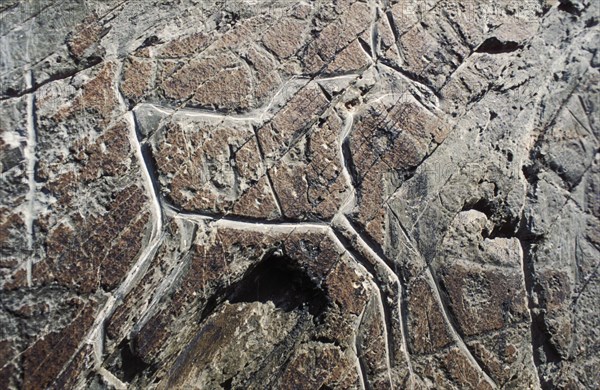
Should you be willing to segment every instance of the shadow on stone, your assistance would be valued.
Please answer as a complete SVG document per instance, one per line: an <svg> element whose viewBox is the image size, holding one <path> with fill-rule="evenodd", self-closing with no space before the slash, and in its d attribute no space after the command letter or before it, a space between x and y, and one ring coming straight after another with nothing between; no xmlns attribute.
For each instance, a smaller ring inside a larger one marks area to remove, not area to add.
<svg viewBox="0 0 600 390"><path fill-rule="evenodd" d="M306 309L315 317L324 311L328 303L325 292L321 289L288 257L276 255L271 255L264 260L251 270L241 281L234 285L231 293L228 298L231 303L252 302L260 302L265 303L271 300L275 306L285 311L291 311L301 309Z"/></svg>
<svg viewBox="0 0 600 390"><path fill-rule="evenodd" d="M120 364L118 373L122 380L128 383L130 383L136 378L143 375L146 370L151 369L151 365L147 364L139 357L134 354L130 346L129 340L124 339L119 345L118 349L120 353Z"/></svg>

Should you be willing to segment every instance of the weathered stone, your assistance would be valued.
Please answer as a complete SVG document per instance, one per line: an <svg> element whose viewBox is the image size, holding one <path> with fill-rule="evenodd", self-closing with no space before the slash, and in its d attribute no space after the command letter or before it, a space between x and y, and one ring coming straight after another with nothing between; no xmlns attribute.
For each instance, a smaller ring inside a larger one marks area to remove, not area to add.
<svg viewBox="0 0 600 390"><path fill-rule="evenodd" d="M359 277L360 272L352 267L348 264L349 258L343 261L338 262L325 281L325 285L334 303L340 307L345 312L356 315L360 315L366 304L367 292L365 285L365 281Z"/></svg>
<svg viewBox="0 0 600 390"><path fill-rule="evenodd" d="M456 386L460 388L485 389L490 389L495 387L489 380L488 381L477 367L475 362L467 358L464 351L458 347L454 346L444 351L434 355L429 355L415 359L415 372L419 377L423 378L424 385L421 386L427 388L433 383L449 387Z"/></svg>
<svg viewBox="0 0 600 390"><path fill-rule="evenodd" d="M83 22L75 27L75 31L67 38L67 46L70 53L78 62L91 57L94 56L98 57L104 55L104 50L100 45L100 40L105 33L107 32L102 24L98 19L97 15L93 14L84 19Z"/></svg>
<svg viewBox="0 0 600 390"><path fill-rule="evenodd" d="M27 111L31 103L24 98L0 102L0 109L3 114L0 124L0 265L0 289L12 289L26 286L25 260L31 254L30 239L27 217L30 209L30 195L29 191L30 167L28 157L31 152L27 147L26 135L28 122Z"/></svg>
<svg viewBox="0 0 600 390"><path fill-rule="evenodd" d="M288 335L298 320L293 313L287 313L275 308L272 304L252 303L243 303L230 305L226 303L220 311L211 316L190 345L186 347L176 361L173 368L167 377L158 384L158 388L189 387L201 382L209 386L237 386L259 368L260 360ZM240 346L244 352L239 354ZM267 318L266 326L262 325Z"/></svg>
<svg viewBox="0 0 600 390"><path fill-rule="evenodd" d="M301 346L284 369L277 383L282 385L284 384L293 388L309 387L314 388L327 387L334 388L338 387L343 388L356 388L358 384L358 379L356 371L354 369L354 362L337 347L333 345L321 345L318 343L308 343Z"/></svg>
<svg viewBox="0 0 600 390"><path fill-rule="evenodd" d="M245 50L241 49L235 54L227 50L218 50L218 46L214 49L208 49L198 58L191 59L184 65L173 68L168 67L166 72L159 73L157 83L162 91L165 98L177 103L195 107L208 108L223 111L244 111L261 106L272 94L280 81L276 68L276 64L254 46Z"/></svg>
<svg viewBox="0 0 600 390"><path fill-rule="evenodd" d="M120 86L120 90L124 97L135 103L139 102L145 95L149 93L153 85L154 71L154 65L148 61L131 56L123 65L122 74L122 80Z"/></svg>
<svg viewBox="0 0 600 390"><path fill-rule="evenodd" d="M434 296L433 287L427 282L425 278L421 277L413 282L409 287L408 294L408 324L409 328L411 350L415 353L433 353L451 344L452 340L449 329L442 316L440 304L436 301Z"/></svg>
<svg viewBox="0 0 600 390"><path fill-rule="evenodd" d="M444 366L448 372L451 379L451 383L453 383L460 387L478 389L489 389L493 388L492 386L473 365L459 349L453 348L448 351L443 358L443 362Z"/></svg>
<svg viewBox="0 0 600 390"><path fill-rule="evenodd" d="M277 55L279 59L284 60L295 54L301 47L304 41L303 33L308 27L306 22L293 18L285 18L280 21L268 31L265 34L262 38L265 47Z"/></svg>
<svg viewBox="0 0 600 390"><path fill-rule="evenodd" d="M115 63L109 62L103 65L95 76L83 85L73 101L65 104L49 119L59 122L66 121L87 112L92 112L96 114L98 124L104 126L108 124L115 111L119 105L117 94L113 87L116 74L117 67ZM41 96L45 100L52 97Z"/></svg>
<svg viewBox="0 0 600 390"><path fill-rule="evenodd" d="M191 121L185 118L180 122L176 116L159 130L153 138L154 156L161 186L161 193L177 208L189 211L202 211L212 213L231 213L247 217L272 219L279 215L276 202L269 184L254 132L247 127L231 122L227 124L221 122Z"/></svg>
<svg viewBox="0 0 600 390"><path fill-rule="evenodd" d="M93 346L89 344L85 344L73 357L71 361L49 388L54 389L61 389L73 387L76 387L82 379L83 373L91 371L93 367Z"/></svg>
<svg viewBox="0 0 600 390"><path fill-rule="evenodd" d="M256 106L266 103L274 95L282 81L277 70L278 63L269 56L268 52L255 46L250 46L245 52L241 52L242 59L246 62L251 69L253 76L253 94L256 101Z"/></svg>
<svg viewBox="0 0 600 390"><path fill-rule="evenodd" d="M342 50L326 68L323 73L328 74L335 75L359 72L366 69L371 63L366 52L365 52L358 41L359 40L355 40Z"/></svg>
<svg viewBox="0 0 600 390"><path fill-rule="evenodd" d="M358 212L357 219L369 234L379 245L383 245L386 227L384 203L396 188L389 188L395 177L413 169L425 158L433 146L442 142L448 131L442 120L422 106L414 98L406 96L406 92L401 91L396 100L393 93L387 104L376 103L365 106L355 119L355 127L350 137L350 149L355 185L358 191Z"/></svg>
<svg viewBox="0 0 600 390"><path fill-rule="evenodd" d="M23 379L22 388L27 389L34 389L48 386L55 380L65 364L69 361L71 357L76 351L79 344L83 339L86 332L94 320L94 305L88 304L82 307L73 321L59 332L52 332L40 339L23 353ZM48 355L52 355L52 359L48 361Z"/></svg>
<svg viewBox="0 0 600 390"><path fill-rule="evenodd" d="M16 366L10 362L16 353L16 349L14 347L12 342L8 340L2 340L0 343L0 363L2 368L0 370L0 378L5 386L11 386L16 387L18 383L18 370Z"/></svg>
<svg viewBox="0 0 600 390"><path fill-rule="evenodd" d="M166 43L158 49L154 55L157 58L163 58L170 59L190 57L198 53L199 53L210 45L210 37L206 34L202 32L198 32L176 39L174 39Z"/></svg>
<svg viewBox="0 0 600 390"><path fill-rule="evenodd" d="M589 0L487 1L482 2L341 0L332 2L149 1L145 3L113 1L9 2L0 6L0 291L0 382L4 388L239 388L398 389L461 388L599 388L599 364L600 155L598 3Z"/></svg>
<svg viewBox="0 0 600 390"><path fill-rule="evenodd" d="M349 184L343 175L341 147L337 134L341 131L342 123L338 116L334 113L329 113L323 123L314 124L294 145L268 172L273 182L273 187L281 205L283 214L286 218L303 220L316 218L322 220L329 220L334 216L349 195Z"/></svg>
<svg viewBox="0 0 600 390"><path fill-rule="evenodd" d="M308 131L311 125L314 124L326 109L328 104L327 100L316 83L310 83L299 91L273 118L270 122L266 124L257 130L257 135L264 158L269 165L273 162L277 161L283 157L294 145L301 136Z"/></svg>
<svg viewBox="0 0 600 390"><path fill-rule="evenodd" d="M117 287L141 249L141 243L133 238L143 236L149 220L149 213L141 213L146 198L138 187L128 187L124 191L114 193L114 202L106 214L86 221L74 217L72 223L77 229L66 223L59 224L48 232L47 247L47 259L34 265L34 284L45 284L57 283L62 286L75 288L83 292L91 292L100 287L106 290L111 290ZM98 231L99 225L103 227L102 233Z"/></svg>
<svg viewBox="0 0 600 390"><path fill-rule="evenodd" d="M339 3L343 8L340 13L339 18L326 26L318 33L317 37L309 43L303 56L303 60L307 73L312 74L317 74L331 62L335 60L336 54L346 47L353 41L368 27L363 21L370 20L370 13L369 6L363 3L357 1L350 4Z"/></svg>
<svg viewBox="0 0 600 390"><path fill-rule="evenodd" d="M377 302L376 296L373 296L368 304L361 320L361 324L359 332L357 336L357 353L361 364L365 366L365 370L364 374L369 382L372 383L373 388L388 388L391 384L391 379L389 376L388 365L387 346L388 340L385 332L383 307L378 306L382 303Z"/></svg>
<svg viewBox="0 0 600 390"><path fill-rule="evenodd" d="M136 336L134 353L148 363L155 361L159 356L169 361L173 359L187 361L188 353L176 359L175 350L165 345L183 336L190 340L190 348L205 337L209 337L206 342L215 342L209 336L214 330L210 318L205 331L187 326L177 336L168 327L172 320L179 322L190 316L191 310L204 318L208 310L217 310L213 305L224 308L224 314L234 309L237 313L239 302L255 302L247 306L239 306L249 310L270 311L269 306L253 306L266 299L276 304L276 314L281 310L291 312L283 317L291 319L290 326L306 315L322 317L326 327L316 329L315 338L321 337L332 338L345 348L351 348L352 333L358 317L366 308L368 290L364 285L364 277L348 263L349 259L339 260L341 255L330 241L320 243L307 241L306 235L249 234L230 229L219 229L215 232L206 229L204 236L192 249L189 264L182 275L176 279L170 296L162 298L170 300L169 308L161 311L150 317ZM174 363L172 371L164 379L165 386L187 380L195 380L200 373L183 367L186 363ZM252 280L261 275L258 271L262 263L269 264L273 277L298 278L286 272L299 272L305 280L301 282L296 280L280 281ZM257 265L251 265L282 244L280 240L287 236L285 258L268 258ZM338 308L331 308L309 291L307 283L314 283L315 287L322 284L324 289L320 294L326 294L327 300ZM231 315L214 314L210 317L228 319L229 328L232 332L242 326L231 322ZM279 288L291 288L291 294L299 294L298 298L281 299ZM206 379L202 373L203 380L224 382L229 379L228 374L221 374L213 379ZM343 287L347 282L355 286L355 291L348 296ZM234 381L242 383L250 372L241 375L238 369ZM229 283L224 285L220 282L225 274L229 274ZM170 370L166 367L155 374L160 377ZM217 240L208 245L198 243L210 241L214 233ZM264 283L273 284L261 292L259 287ZM311 332L303 319L302 332ZM216 357L202 352L213 364ZM285 342L296 343L297 335ZM228 360L223 360L225 367L232 367ZM233 304L220 303L227 299ZM343 380L350 374L344 372ZM304 299L290 305L296 299ZM322 333L335 329L334 333ZM222 359L230 359L226 354ZM228 342L226 336L223 341Z"/></svg>
<svg viewBox="0 0 600 390"><path fill-rule="evenodd" d="M523 344L521 335L527 331L527 324L519 324L518 326L498 332L493 332L473 340L467 342L467 346L477 360L498 386L513 387L530 387L537 386L537 380L535 372L531 368L531 362L532 358L530 350Z"/></svg>
<svg viewBox="0 0 600 390"><path fill-rule="evenodd" d="M146 362L151 362L160 353L164 343L176 334L169 325L175 317L179 321L201 315L204 310L215 310L209 306L208 300L212 297L216 300L219 295L223 299L221 291L243 276L245 271L279 243L272 238L264 237L250 232L242 234L238 231L225 229L214 232L210 230L206 231L197 238L191 249L183 268L183 272L175 276L174 284L169 287L169 295L159 298L169 302L168 307L155 313L147 319L134 339L135 353ZM188 337L194 337L190 333L195 330L185 326ZM228 274L228 283L223 283L223 274ZM162 352L170 355L176 352L168 349ZM211 244L205 243L206 238L217 241ZM170 256L168 252L158 253L162 256ZM233 248L245 248L241 253ZM185 332L181 329L180 334Z"/></svg>
<svg viewBox="0 0 600 390"><path fill-rule="evenodd" d="M491 240L483 237L488 221L486 215L478 211L470 210L458 214L443 243L445 249L439 261L439 277L441 286L447 294L449 305L455 316L460 332L468 336L494 331L528 319L524 280L521 274L522 249L517 239L496 238Z"/></svg>

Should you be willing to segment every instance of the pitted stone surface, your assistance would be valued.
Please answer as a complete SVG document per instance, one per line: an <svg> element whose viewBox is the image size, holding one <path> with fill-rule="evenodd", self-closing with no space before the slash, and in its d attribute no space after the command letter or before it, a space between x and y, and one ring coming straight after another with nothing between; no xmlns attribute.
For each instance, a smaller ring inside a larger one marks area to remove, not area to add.
<svg viewBox="0 0 600 390"><path fill-rule="evenodd" d="M9 1L0 6L0 382L5 389L72 388L176 388L253 389L598 388L600 384L599 285L600 233L599 4L589 0L460 2L449 0L406 1L350 0L325 2L255 1L70 1Z"/></svg>

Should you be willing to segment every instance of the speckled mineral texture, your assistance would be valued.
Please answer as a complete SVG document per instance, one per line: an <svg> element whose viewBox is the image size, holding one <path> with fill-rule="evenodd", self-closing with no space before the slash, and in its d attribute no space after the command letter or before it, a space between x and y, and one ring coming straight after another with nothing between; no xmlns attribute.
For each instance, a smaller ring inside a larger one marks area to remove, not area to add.
<svg viewBox="0 0 600 390"><path fill-rule="evenodd" d="M0 389L600 389L600 2L592 0L188 0L168 1L146 0L3 0L0 11Z"/></svg>

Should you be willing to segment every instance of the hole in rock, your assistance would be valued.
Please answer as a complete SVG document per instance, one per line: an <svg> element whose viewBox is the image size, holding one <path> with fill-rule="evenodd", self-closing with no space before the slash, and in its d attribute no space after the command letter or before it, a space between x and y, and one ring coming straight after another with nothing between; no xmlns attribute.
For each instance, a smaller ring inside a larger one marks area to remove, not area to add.
<svg viewBox="0 0 600 390"><path fill-rule="evenodd" d="M468 202L463 206L462 211L475 210L479 211L486 215L488 219L491 219L494 215L496 211L496 205L492 202L486 199L481 198L475 202Z"/></svg>
<svg viewBox="0 0 600 390"><path fill-rule="evenodd" d="M159 38L155 35L153 35L148 37L143 41L143 43L135 50L139 50L148 47L156 45L160 43L161 43Z"/></svg>
<svg viewBox="0 0 600 390"><path fill-rule="evenodd" d="M598 18L594 17L593 17L589 19L588 19L585 24L586 28L594 27L595 26L599 24Z"/></svg>
<svg viewBox="0 0 600 390"><path fill-rule="evenodd" d="M572 15L579 16L581 13L580 9L570 0L561 0L559 3L558 9L564 12L568 13Z"/></svg>
<svg viewBox="0 0 600 390"><path fill-rule="evenodd" d="M225 390L231 390L232 388L232 384L233 378L230 378L228 379L219 385Z"/></svg>
<svg viewBox="0 0 600 390"><path fill-rule="evenodd" d="M251 270L234 288L229 297L230 303L253 302L266 302L271 301L278 307L286 311L305 308L314 316L323 312L328 303L326 295L296 264L293 260L285 256L277 255L271 255Z"/></svg>
<svg viewBox="0 0 600 390"><path fill-rule="evenodd" d="M6 95L10 97L15 97L19 95L19 93L16 89L12 87L8 87L5 91Z"/></svg>
<svg viewBox="0 0 600 390"><path fill-rule="evenodd" d="M121 365L122 377L124 381L130 383L137 377L142 375L144 371L151 367L146 363L139 357L134 354L131 349L129 341L126 339L119 344L119 348L121 361Z"/></svg>
<svg viewBox="0 0 600 390"><path fill-rule="evenodd" d="M512 52L517 50L522 47L516 42L512 41L501 41L495 37L490 37L483 42L479 46L475 51L481 53L495 54Z"/></svg>
<svg viewBox="0 0 600 390"><path fill-rule="evenodd" d="M488 219L495 224L491 230L485 229L482 233L483 238L495 239L496 238L510 238L515 236L518 223L518 221L511 220L507 220L505 215L502 214L501 206L494 202L487 199L480 199L474 203L470 202L464 205L462 211L472 210L476 210L485 214Z"/></svg>

